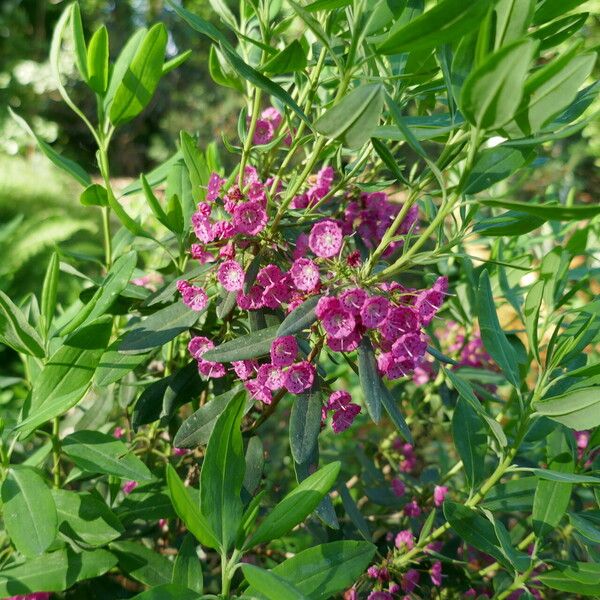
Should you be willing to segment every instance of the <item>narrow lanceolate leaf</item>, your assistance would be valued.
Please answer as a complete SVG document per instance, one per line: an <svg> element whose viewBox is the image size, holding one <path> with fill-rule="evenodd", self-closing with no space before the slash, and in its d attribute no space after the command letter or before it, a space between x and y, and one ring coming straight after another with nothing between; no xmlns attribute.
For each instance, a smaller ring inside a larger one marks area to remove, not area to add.
<svg viewBox="0 0 600 600"><path fill-rule="evenodd" d="M579 205L541 204L530 202L515 201L500 199L481 199L479 203L493 207L499 207L517 210L531 215L538 216L547 220L568 221L591 219L600 213L600 205L585 204Z"/></svg>
<svg viewBox="0 0 600 600"><path fill-rule="evenodd" d="M523 212L517 211L507 211L499 215L482 219L476 222L472 230L479 233L484 236L519 236L539 228L546 222L545 218L533 216Z"/></svg>
<svg viewBox="0 0 600 600"><path fill-rule="evenodd" d="M186 131L181 131L180 135L181 149L192 187L192 194L195 202L202 201L206 195L206 188L210 176L210 172L205 157L199 149L195 140Z"/></svg>
<svg viewBox="0 0 600 600"><path fill-rule="evenodd" d="M457 40L469 32L477 30L491 3L487 0L475 0L471 2L465 2L461 0L444 0L433 8L406 24L401 19L397 25L392 27L384 41L376 47L380 53L390 55L408 51L425 50L440 46L445 43Z"/></svg>
<svg viewBox="0 0 600 600"><path fill-rule="evenodd" d="M263 71L272 75L295 72L303 70L307 64L307 60L305 52L298 40L294 40L292 43L269 59L262 67Z"/></svg>
<svg viewBox="0 0 600 600"><path fill-rule="evenodd" d="M9 106L8 111L11 116L21 128L35 139L41 151L58 167L67 173L80 183L82 186L87 187L92 183L90 175L78 164L74 161L63 156L58 153L46 142L34 132L24 119L17 115Z"/></svg>
<svg viewBox="0 0 600 600"><path fill-rule="evenodd" d="M376 360L371 343L367 337L364 337L360 344L358 351L358 369L361 387L363 392L365 404L372 419L375 423L379 422L381 415L381 405L382 385L381 378L378 371Z"/></svg>
<svg viewBox="0 0 600 600"><path fill-rule="evenodd" d="M539 364L541 364L540 359L538 339L538 322L544 287L544 282L540 279L532 286L527 295L524 306L524 313L526 329L530 349Z"/></svg>
<svg viewBox="0 0 600 600"><path fill-rule="evenodd" d="M291 583L272 572L249 564L246 564L242 566L242 571L248 583L264 597L270 600L309 600L309 598L303 594Z"/></svg>
<svg viewBox="0 0 600 600"><path fill-rule="evenodd" d="M272 573L294 584L299 591L314 600L325 600L347 588L364 572L375 552L375 546L369 542L349 540L344 540L322 544L302 551L273 568Z"/></svg>
<svg viewBox="0 0 600 600"><path fill-rule="evenodd" d="M174 584L177 584L201 594L203 590L203 575L199 558L196 551L197 547L197 543L193 535L187 534L179 550L174 564L172 580Z"/></svg>
<svg viewBox="0 0 600 600"><path fill-rule="evenodd" d="M210 524L202 512L197 502L192 497L190 493L181 480L172 466L168 464L167 469L167 481L172 502L175 510L180 519L185 523L187 529L205 546L215 549L220 548L220 543L212 529Z"/></svg>
<svg viewBox="0 0 600 600"><path fill-rule="evenodd" d="M0 343L7 345L19 352L40 358L45 357L45 352L42 341L39 335L27 321L22 312L2 290L0 290Z"/></svg>
<svg viewBox="0 0 600 600"><path fill-rule="evenodd" d="M120 568L128 575L132 578L148 586L157 586L171 583L172 569L172 563L164 556L152 550L141 543L129 541L118 541L110 544L110 550L114 552L118 558Z"/></svg>
<svg viewBox="0 0 600 600"><path fill-rule="evenodd" d="M535 7L535 0L501 0L495 4L494 11L496 15L495 48L497 49L521 38L526 34L528 27L532 20Z"/></svg>
<svg viewBox="0 0 600 600"><path fill-rule="evenodd" d="M116 565L116 558L108 551L101 549L90 551L78 552L61 549L32 559L13 567L6 568L0 571L0 596L7 597L17 594L23 595L42 590L60 592L69 588L79 581L95 578L105 573Z"/></svg>
<svg viewBox="0 0 600 600"><path fill-rule="evenodd" d="M132 600L198 600L199 596L197 590L189 589L178 584L172 583L155 586L133 597Z"/></svg>
<svg viewBox="0 0 600 600"><path fill-rule="evenodd" d="M94 382L99 386L104 387L116 382L132 371L151 355L150 353L134 354L126 354L118 352L123 340L123 336L121 336L108 347L101 357L94 375Z"/></svg>
<svg viewBox="0 0 600 600"><path fill-rule="evenodd" d="M71 29L74 46L76 63L80 74L84 81L87 81L88 77L87 68L87 49L83 29L80 8L78 3L73 3L71 6L71 15L70 19Z"/></svg>
<svg viewBox="0 0 600 600"><path fill-rule="evenodd" d="M296 334L310 327L316 320L315 308L321 296L316 295L309 298L285 317L277 331L277 337Z"/></svg>
<svg viewBox="0 0 600 600"><path fill-rule="evenodd" d="M368 141L379 121L384 101L384 87L380 84L370 84L357 87L344 97L336 104L325 112L315 123L315 130L329 138L341 140L346 147L353 148L358 148Z"/></svg>
<svg viewBox="0 0 600 600"><path fill-rule="evenodd" d="M62 442L63 452L81 469L90 473L103 473L130 480L143 481L152 479L152 475L146 466L124 443L110 435L98 431L86 430L81 430L68 435Z"/></svg>
<svg viewBox="0 0 600 600"><path fill-rule="evenodd" d="M561 395L540 401L534 405L535 411L534 416L545 416L577 431L594 428L600 425L600 386L584 388L579 388Z"/></svg>
<svg viewBox="0 0 600 600"><path fill-rule="evenodd" d="M572 489L572 483L539 479L534 496L532 515L534 532L538 538L542 538L554 531L568 508ZM559 473L572 474L575 467L574 459L563 428L558 428L550 434L547 440L547 450L548 468Z"/></svg>
<svg viewBox="0 0 600 600"><path fill-rule="evenodd" d="M500 326L494 302L488 273L485 269L480 276L478 299L478 316L482 340L487 351L502 370L510 383L517 389L520 385L519 369L516 357L512 348Z"/></svg>
<svg viewBox="0 0 600 600"><path fill-rule="evenodd" d="M400 402L394 398L392 394L381 379L381 390L380 399L382 404L399 433L403 436L406 441L413 444L413 438L399 406Z"/></svg>
<svg viewBox="0 0 600 600"><path fill-rule="evenodd" d="M512 43L489 55L484 62L469 75L462 89L460 101L461 110L465 117L474 125L482 129L496 129L509 121L514 115L520 103L524 90L524 83L538 43L527 38Z"/></svg>
<svg viewBox="0 0 600 600"><path fill-rule="evenodd" d="M244 545L244 549L248 549L284 535L301 522L316 508L334 484L341 466L340 462L334 462L322 468L304 480L278 504L274 508L261 523L254 534Z"/></svg>
<svg viewBox="0 0 600 600"><path fill-rule="evenodd" d="M322 406L321 393L318 385L314 385L312 389L305 393L295 396L290 418L289 429L290 446L293 458L298 463L303 463L307 461L312 454L317 443L321 425L321 414Z"/></svg>
<svg viewBox="0 0 600 600"><path fill-rule="evenodd" d="M240 495L245 471L245 461L241 429L241 420L244 412L245 400L244 395L238 395L227 407L217 420L207 447L200 478L201 486L201 508L221 544L222 549L227 550L234 541L243 513L243 508Z"/></svg>
<svg viewBox="0 0 600 600"><path fill-rule="evenodd" d="M148 31L128 66L114 95L109 114L111 123L117 125L127 122L139 114L149 103L155 91L161 77L167 40L167 33L163 23L158 23Z"/></svg>
<svg viewBox="0 0 600 600"><path fill-rule="evenodd" d="M19 551L27 557L32 557L42 554L52 543L56 537L58 524L56 507L50 490L44 481L34 469L26 467L10 467L1 489L1 496L3 504L3 516L4 524L12 542Z"/></svg>
<svg viewBox="0 0 600 600"><path fill-rule="evenodd" d="M34 383L26 416L16 429L26 433L53 418L61 415L80 401L88 389L96 368L109 340L112 324L109 318L104 318L83 328L76 334L67 339L64 344L50 357Z"/></svg>
<svg viewBox="0 0 600 600"><path fill-rule="evenodd" d="M488 445L488 440L484 423L480 417L467 402L459 397L452 419L452 433L455 446L462 461L465 474L469 487L473 490L485 476L485 461Z"/></svg>
<svg viewBox="0 0 600 600"><path fill-rule="evenodd" d="M271 327L254 332L234 339L206 352L203 356L204 359L217 362L228 362L254 359L269 354L272 342L278 337L279 324Z"/></svg>
<svg viewBox="0 0 600 600"><path fill-rule="evenodd" d="M181 302L176 303L159 310L148 317L140 323L135 324L130 330L126 332L118 349L121 352L134 354L145 353L155 348L162 346L185 331L191 328L197 321L200 313L193 311Z"/></svg>
<svg viewBox="0 0 600 600"><path fill-rule="evenodd" d="M56 308L57 295L60 261L58 253L54 252L51 257L47 267L42 288L41 305L41 315L43 319L43 332L46 337L51 325Z"/></svg>
<svg viewBox="0 0 600 600"><path fill-rule="evenodd" d="M87 62L88 84L96 93L102 95L106 92L108 84L109 68L109 45L108 32L104 24L92 35L87 52Z"/></svg>

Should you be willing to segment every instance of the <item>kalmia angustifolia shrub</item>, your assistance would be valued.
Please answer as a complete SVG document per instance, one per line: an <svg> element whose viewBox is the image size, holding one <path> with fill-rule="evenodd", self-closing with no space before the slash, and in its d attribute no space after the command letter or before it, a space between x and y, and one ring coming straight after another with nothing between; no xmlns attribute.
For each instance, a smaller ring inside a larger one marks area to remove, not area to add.
<svg viewBox="0 0 600 600"><path fill-rule="evenodd" d="M94 138L97 178L88 172L92 156L74 161L36 137L45 156L82 185L81 202L101 216L103 246L95 255L54 252L38 295L15 300L0 292L0 340L12 359L1 384L4 411L0 453L4 533L1 541L0 596L9 598L132 597L143 599L256 598L273 599L561 598L599 595L600 410L598 300L595 295L599 202L583 202L572 172L546 186L544 165L587 125L598 86L589 82L597 56L578 38L588 16L573 2L493 0L387 1L318 0L308 3L241 0L238 7L214 0L209 22L175 1L164 12L211 45L207 68L216 84L227 86L241 103L236 129L200 150L194 135L182 130L172 157L121 190L111 175L112 141L169 83L164 78L188 58L161 23L137 31L115 57L105 26L87 37L77 3L67 6L54 31L50 60L58 92ZM93 118L73 102L60 64L69 57L98 105ZM81 292L75 303L63 297L60 283L70 277Z"/></svg>

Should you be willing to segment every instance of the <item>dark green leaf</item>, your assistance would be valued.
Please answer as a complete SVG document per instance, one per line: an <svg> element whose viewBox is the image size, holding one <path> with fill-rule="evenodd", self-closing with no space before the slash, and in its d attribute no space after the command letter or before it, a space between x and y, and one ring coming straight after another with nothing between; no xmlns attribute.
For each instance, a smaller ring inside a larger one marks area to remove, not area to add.
<svg viewBox="0 0 600 600"><path fill-rule="evenodd" d="M476 222L473 231L485 236L516 236L525 234L542 226L546 221L545 219L537 216L533 216L523 212L515 211L508 211L500 215L483 219Z"/></svg>
<svg viewBox="0 0 600 600"><path fill-rule="evenodd" d="M381 415L381 399L383 387L377 366L376 360L371 343L366 335L360 343L358 351L358 372L365 404L372 419L375 423L379 422Z"/></svg>
<svg viewBox="0 0 600 600"><path fill-rule="evenodd" d="M102 355L100 359L96 370L94 374L94 381L99 387L104 387L116 382L133 370L149 358L150 353L138 354L126 354L118 352L123 340L123 335L114 341Z"/></svg>
<svg viewBox="0 0 600 600"><path fill-rule="evenodd" d="M589 518L585 512L583 513L569 513L569 519L571 524L581 535L594 544L600 544L600 523L597 518L593 520Z"/></svg>
<svg viewBox="0 0 600 600"><path fill-rule="evenodd" d="M302 331L310 327L316 321L315 308L321 296L312 296L286 316L277 330L277 337L293 335Z"/></svg>
<svg viewBox="0 0 600 600"><path fill-rule="evenodd" d="M55 250L52 255L48 264L46 271L42 288L41 301L41 314L43 325L43 332L46 337L49 330L56 310L58 282L60 266L60 259L58 254Z"/></svg>
<svg viewBox="0 0 600 600"><path fill-rule="evenodd" d="M600 205L595 205L591 204L570 206L555 204L538 204L530 202L526 202L496 199L481 199L479 203L489 206L506 208L516 210L540 217L546 220L566 221L588 219L592 218L600 213Z"/></svg>
<svg viewBox="0 0 600 600"><path fill-rule="evenodd" d="M413 443L412 435L399 407L399 403L393 396L382 380L380 380L381 391L380 398L381 403L385 409L397 430L404 438L408 443Z"/></svg>
<svg viewBox="0 0 600 600"><path fill-rule="evenodd" d="M32 468L17 466L9 469L1 488L1 497L3 505L3 518L7 533L18 551L27 557L32 557L42 554L53 543L57 533L58 522L56 506L50 490L39 474Z"/></svg>
<svg viewBox="0 0 600 600"><path fill-rule="evenodd" d="M141 322L134 325L125 335L119 348L120 352L136 354L145 353L157 347L162 346L185 331L191 328L197 321L200 313L193 311L181 302L179 301L154 313Z"/></svg>
<svg viewBox="0 0 600 600"><path fill-rule="evenodd" d="M45 352L42 341L39 335L28 322L22 312L2 290L0 290L0 343L7 345L19 352L41 358L45 356Z"/></svg>
<svg viewBox="0 0 600 600"><path fill-rule="evenodd" d="M196 552L197 543L193 535L187 534L179 550L174 564L172 580L174 584L177 584L201 594L203 590L203 577L200 560Z"/></svg>
<svg viewBox="0 0 600 600"><path fill-rule="evenodd" d="M124 572L132 578L148 586L157 586L171 583L172 571L173 569L172 564L167 558L162 555L157 553L140 543L128 541L119 541L110 544L110 548L118 557L119 565Z"/></svg>
<svg viewBox="0 0 600 600"><path fill-rule="evenodd" d="M317 444L321 426L321 416L322 406L321 393L317 382L312 389L305 393L295 396L290 418L289 429L290 447L293 458L298 463L303 463L307 461L312 454Z"/></svg>
<svg viewBox="0 0 600 600"><path fill-rule="evenodd" d="M206 360L218 362L229 362L254 359L269 354L272 342L278 337L279 325L270 327L245 335L236 338L204 353L202 357Z"/></svg>
<svg viewBox="0 0 600 600"><path fill-rule="evenodd" d="M459 398L452 419L452 433L455 446L462 461L467 483L472 491L485 477L485 461L488 445L485 423L464 399Z"/></svg>
<svg viewBox="0 0 600 600"><path fill-rule="evenodd" d="M259 436L253 436L248 441L245 456L245 472L243 484L243 492L249 499L256 491L262 478L265 459L264 456L264 448Z"/></svg>
<svg viewBox="0 0 600 600"><path fill-rule="evenodd" d="M171 583L173 584L165 584L156 586L141 593L132 598L132 600L198 600L199 596L197 591L185 588L177 584Z"/></svg>
<svg viewBox="0 0 600 600"><path fill-rule="evenodd" d="M307 64L307 60L305 52L298 40L293 40L292 43L272 57L261 67L263 71L272 75L275 75L303 70Z"/></svg>
<svg viewBox="0 0 600 600"><path fill-rule="evenodd" d="M538 322L544 288L544 282L540 279L531 287L526 297L524 308L524 313L526 329L530 350L540 365L540 359L538 339Z"/></svg>
<svg viewBox="0 0 600 600"><path fill-rule="evenodd" d="M68 435L62 442L63 452L82 470L92 473L103 473L137 481L152 480L152 475L146 466L136 455L129 451L128 447L121 441L99 431L81 430Z"/></svg>
<svg viewBox="0 0 600 600"><path fill-rule="evenodd" d="M299 592L292 584L274 573L249 564L243 564L242 569L243 573L248 583L264 597L270 600L308 600L308 597Z"/></svg>

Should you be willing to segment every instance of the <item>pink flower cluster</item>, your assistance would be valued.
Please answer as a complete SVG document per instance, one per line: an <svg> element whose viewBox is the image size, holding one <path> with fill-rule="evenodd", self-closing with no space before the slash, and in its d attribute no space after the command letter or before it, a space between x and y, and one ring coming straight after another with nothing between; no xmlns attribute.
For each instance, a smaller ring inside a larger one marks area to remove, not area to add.
<svg viewBox="0 0 600 600"><path fill-rule="evenodd" d="M322 409L322 421L326 420L328 412L332 412L332 428L335 433L341 433L350 427L354 420L361 410L360 406L352 402L352 397L347 391L335 391L329 397L327 404Z"/></svg>
<svg viewBox="0 0 600 600"><path fill-rule="evenodd" d="M377 352L378 366L381 374L392 380L409 375L422 363L427 347L427 338L421 329L429 324L442 304L447 288L447 278L440 277L430 289L420 291L407 289L396 283L383 286L386 295L376 294L370 295L362 288L352 288L346 290L337 296L325 296L320 299L316 308L316 314L326 334L327 345L334 351L349 352L357 349L364 335L369 335Z"/></svg>

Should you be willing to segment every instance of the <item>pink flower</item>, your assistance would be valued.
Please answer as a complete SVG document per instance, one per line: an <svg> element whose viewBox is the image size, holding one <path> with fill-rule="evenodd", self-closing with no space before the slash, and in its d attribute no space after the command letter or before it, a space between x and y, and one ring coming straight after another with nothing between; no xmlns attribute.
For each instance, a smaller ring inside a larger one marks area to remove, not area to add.
<svg viewBox="0 0 600 600"><path fill-rule="evenodd" d="M256 361L248 360L241 361L235 361L231 363L236 374L239 379L244 380L248 379L253 376L258 368L258 364Z"/></svg>
<svg viewBox="0 0 600 600"><path fill-rule="evenodd" d="M12 596L7 598L7 600L50 600L52 594L48 592L36 592L29 594Z"/></svg>
<svg viewBox="0 0 600 600"><path fill-rule="evenodd" d="M427 348L427 344L422 338L420 333L408 333L400 336L392 345L392 355L397 359L404 360L411 359L415 365L423 358Z"/></svg>
<svg viewBox="0 0 600 600"><path fill-rule="evenodd" d="M353 315L358 316L360 315L365 302L367 299L367 294L362 288L353 288L343 292L339 297L340 300L345 309Z"/></svg>
<svg viewBox="0 0 600 600"><path fill-rule="evenodd" d="M245 274L243 268L234 260L228 260L220 264L217 274L217 278L225 290L232 292L241 290L244 284Z"/></svg>
<svg viewBox="0 0 600 600"><path fill-rule="evenodd" d="M402 578L401 585L403 591L408 594L412 593L419 582L420 576L419 572L414 569L410 569L404 574Z"/></svg>
<svg viewBox="0 0 600 600"><path fill-rule="evenodd" d="M256 235L265 228L267 221L267 215L265 210L259 202L255 201L249 201L236 206L233 212L233 224L238 232L251 235Z"/></svg>
<svg viewBox="0 0 600 600"><path fill-rule="evenodd" d="M342 406L334 412L332 420L332 428L335 434L343 432L351 426L356 416L360 413L361 409L360 406L354 403L350 403L345 406Z"/></svg>
<svg viewBox="0 0 600 600"><path fill-rule="evenodd" d="M395 358L390 352L385 352L380 354L377 358L378 367L381 373L391 380L394 380L405 376L409 374L414 366L413 360L403 360Z"/></svg>
<svg viewBox="0 0 600 600"><path fill-rule="evenodd" d="M224 220L218 221L213 225L213 231L216 239L221 240L228 239L232 237L236 234L236 229L233 223L229 221Z"/></svg>
<svg viewBox="0 0 600 600"><path fill-rule="evenodd" d="M410 307L401 306L390 309L386 318L382 325L381 331L384 337L391 342L393 342L404 333L414 332L419 330L419 320L416 312Z"/></svg>
<svg viewBox="0 0 600 600"><path fill-rule="evenodd" d="M295 259L304 257L309 248L308 236L304 232L296 238L296 244L293 253L293 258Z"/></svg>
<svg viewBox="0 0 600 600"><path fill-rule="evenodd" d="M408 517L418 517L421 513L421 509L415 499L404 506L403 510L405 515Z"/></svg>
<svg viewBox="0 0 600 600"><path fill-rule="evenodd" d="M438 507L442 505L448 493L448 488L445 486L438 486L437 484L434 488L433 500L436 507Z"/></svg>
<svg viewBox="0 0 600 600"><path fill-rule="evenodd" d="M388 590L390 594L394 595L400 593L401 589L400 585L394 582L391 582L389 586Z"/></svg>
<svg viewBox="0 0 600 600"><path fill-rule="evenodd" d="M190 451L189 449L173 447L172 451L174 456L182 456L187 455Z"/></svg>
<svg viewBox="0 0 600 600"><path fill-rule="evenodd" d="M214 201L219 195L221 191L222 186L225 182L225 179L222 179L218 174L213 172L210 176L207 188L207 192L206 201Z"/></svg>
<svg viewBox="0 0 600 600"><path fill-rule="evenodd" d="M406 492L406 488L405 485L400 479L394 478L391 483L392 490L394 494L398 497L400 497L404 496Z"/></svg>
<svg viewBox="0 0 600 600"><path fill-rule="evenodd" d="M113 433L113 437L117 438L115 439L119 439L124 436L125 431L122 427L118 426L114 429Z"/></svg>
<svg viewBox="0 0 600 600"><path fill-rule="evenodd" d="M265 386L260 384L256 378L251 380L247 380L243 383L250 394L252 398L258 400L267 405L270 405L272 402L272 395L270 390Z"/></svg>
<svg viewBox="0 0 600 600"><path fill-rule="evenodd" d="M377 579L379 576L379 569L377 566L373 565L367 568L367 576L372 579Z"/></svg>
<svg viewBox="0 0 600 600"><path fill-rule="evenodd" d="M282 121L282 116L280 112L276 108L271 106L263 110L261 114L261 118L270 121L272 124L274 129L278 129Z"/></svg>
<svg viewBox="0 0 600 600"><path fill-rule="evenodd" d="M343 235L341 227L335 222L330 220L326 220L315 224L312 228L309 237L309 246L314 254L322 258L329 258L338 254L341 248L343 239Z"/></svg>
<svg viewBox="0 0 600 600"><path fill-rule="evenodd" d="M348 406L351 402L352 398L350 394L346 391L342 390L338 390L333 392L329 397L327 404L327 410L336 410Z"/></svg>
<svg viewBox="0 0 600 600"><path fill-rule="evenodd" d="M263 386L272 391L282 388L283 386L284 375L282 370L272 364L264 364L259 367L257 374L257 380L258 384Z"/></svg>
<svg viewBox="0 0 600 600"><path fill-rule="evenodd" d="M440 560L433 562L430 571L429 570L432 583L435 587L440 587L442 583L442 565Z"/></svg>
<svg viewBox="0 0 600 600"><path fill-rule="evenodd" d="M448 283L447 278L441 277L436 280L434 285L431 289L420 292L417 296L414 306L418 313L421 323L425 326L429 324L442 304L447 291Z"/></svg>
<svg viewBox="0 0 600 600"><path fill-rule="evenodd" d="M334 169L330 166L326 166L321 169L317 174L317 186L322 187L329 188L333 182L335 176Z"/></svg>
<svg viewBox="0 0 600 600"><path fill-rule="evenodd" d="M193 358L197 360L200 360L203 354L210 349L214 348L214 343L209 339L203 336L194 336L188 344L188 350Z"/></svg>
<svg viewBox="0 0 600 600"><path fill-rule="evenodd" d="M299 394L312 387L315 375L315 369L313 365L307 361L292 364L285 373L284 382L285 387L291 394Z"/></svg>
<svg viewBox="0 0 600 600"><path fill-rule="evenodd" d="M223 246L219 250L219 257L224 260L233 259L235 256L236 252L234 244L231 242L229 242Z"/></svg>
<svg viewBox="0 0 600 600"><path fill-rule="evenodd" d="M320 319L323 327L326 332L330 337L339 339L348 337L355 330L356 322L354 316L349 312L341 308L333 308L326 311Z"/></svg>
<svg viewBox="0 0 600 600"><path fill-rule="evenodd" d="M274 134L274 128L273 124L270 120L262 119L258 119L256 122L255 129L253 137L253 143L256 145L262 145L267 144L273 140Z"/></svg>
<svg viewBox="0 0 600 600"><path fill-rule="evenodd" d="M199 373L207 377L216 378L223 377L226 373L225 367L220 363L206 360L202 358L203 354L214 347L214 343L209 339L203 336L196 336L188 343L188 349L191 355L197 360Z"/></svg>
<svg viewBox="0 0 600 600"><path fill-rule="evenodd" d="M385 591L379 590L381 591L372 591L367 598L367 600L393 600L393 597L391 593Z"/></svg>
<svg viewBox="0 0 600 600"><path fill-rule="evenodd" d="M138 482L134 481L126 481L122 486L122 490L124 494L128 495L129 494L138 486Z"/></svg>
<svg viewBox="0 0 600 600"><path fill-rule="evenodd" d="M179 280L177 283L177 288L181 295L184 303L187 306L191 309L197 312L201 312L208 305L208 296L202 287L195 286L184 280Z"/></svg>
<svg viewBox="0 0 600 600"><path fill-rule="evenodd" d="M283 336L275 339L272 343L270 351L272 364L278 367L286 367L293 364L298 353L298 345L295 336Z"/></svg>
<svg viewBox="0 0 600 600"><path fill-rule="evenodd" d="M195 243L190 246L190 253L193 258L200 261L201 264L204 264L215 261L215 258L211 252L207 250L200 244Z"/></svg>
<svg viewBox="0 0 600 600"><path fill-rule="evenodd" d="M327 339L327 344L330 349L336 352L351 352L357 349L362 338L361 334L357 329L353 330L351 334L343 338L335 338L328 336Z"/></svg>
<svg viewBox="0 0 600 600"><path fill-rule="evenodd" d="M197 238L204 243L211 243L215 238L215 233L209 217L200 212L195 212L192 216L192 225Z"/></svg>
<svg viewBox="0 0 600 600"><path fill-rule="evenodd" d="M410 530L402 530L396 535L395 540L395 545L397 549L404 551L411 550L414 546L414 536Z"/></svg>
<svg viewBox="0 0 600 600"><path fill-rule="evenodd" d="M297 258L292 264L290 274L295 286L299 290L309 292L313 291L320 284L319 268L312 260L305 258Z"/></svg>
<svg viewBox="0 0 600 600"><path fill-rule="evenodd" d="M365 300L361 309L361 318L365 327L370 328L376 328L380 326L387 317L389 309L389 301L385 298L381 296L374 296Z"/></svg>
<svg viewBox="0 0 600 600"><path fill-rule="evenodd" d="M348 255L346 259L348 266L352 267L356 267L360 266L361 262L361 256L359 251L353 251L348 254Z"/></svg>

